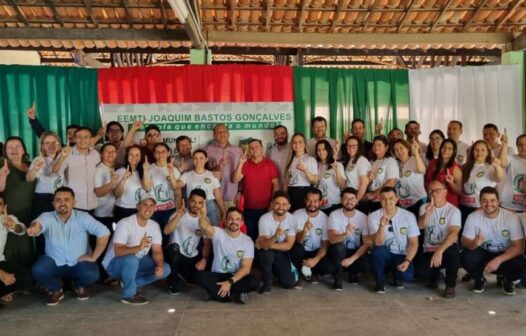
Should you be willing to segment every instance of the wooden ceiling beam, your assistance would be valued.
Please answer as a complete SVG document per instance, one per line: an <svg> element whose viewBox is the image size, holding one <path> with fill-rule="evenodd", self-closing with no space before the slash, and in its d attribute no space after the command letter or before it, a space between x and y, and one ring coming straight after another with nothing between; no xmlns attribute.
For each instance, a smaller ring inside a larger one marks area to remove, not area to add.
<svg viewBox="0 0 526 336"><path fill-rule="evenodd" d="M515 2L510 6L508 11L507 12L497 23L496 28L495 26L495 31L498 31L502 26L513 14L517 9L524 1L525 0L515 0Z"/></svg>
<svg viewBox="0 0 526 336"><path fill-rule="evenodd" d="M339 21L338 19L343 9L343 5L345 1L346 0L338 0L337 7L336 11L333 17L333 19L331 25L330 32L334 32L337 26L337 23L339 23ZM410 0L413 1L415 0Z"/></svg>
<svg viewBox="0 0 526 336"><path fill-rule="evenodd" d="M378 0L374 0L374 1L366 18L363 25L363 30L364 32L367 28L370 22L372 16L376 10L376 8Z"/></svg>
<svg viewBox="0 0 526 336"><path fill-rule="evenodd" d="M230 0L229 3L229 11L230 15L231 25L232 30L236 31L236 19L235 12L236 4L236 0Z"/></svg>
<svg viewBox="0 0 526 336"><path fill-rule="evenodd" d="M266 4L265 9L265 31L269 32L270 30L270 26L272 11L272 0L266 0L265 3Z"/></svg>
<svg viewBox="0 0 526 336"><path fill-rule="evenodd" d="M452 2L452 0L448 0L447 2L441 10L437 18L433 23L430 29L430 32L433 32L436 28L449 8Z"/></svg>
<svg viewBox="0 0 526 336"><path fill-rule="evenodd" d="M52 11L55 19L61 26L64 26L64 23L61 17L56 8L54 0L46 0L47 5L48 4Z"/></svg>
<svg viewBox="0 0 526 336"><path fill-rule="evenodd" d="M127 0L121 0L122 6L124 7L126 15L126 19L129 26L131 27L133 24L132 16L131 15L130 10L126 1Z"/></svg>
<svg viewBox="0 0 526 336"><path fill-rule="evenodd" d="M298 30L301 34L303 26L303 25L305 21L305 13L307 5L307 2L311 0L301 0L301 6L298 23Z"/></svg>
<svg viewBox="0 0 526 336"><path fill-rule="evenodd" d="M414 2L416 0L410 0L409 5L408 3L407 9L403 14L399 22L399 24L397 28L397 34L403 26L405 22L407 15L413 10Z"/></svg>
<svg viewBox="0 0 526 336"><path fill-rule="evenodd" d="M164 5L164 0L159 0L159 3L161 12L161 16L163 24L165 29L167 29L168 24L167 22L167 18L166 9Z"/></svg>
<svg viewBox="0 0 526 336"><path fill-rule="evenodd" d="M475 19L482 10L488 0L481 0L480 4L477 7L474 13L473 12L471 16L469 19L465 24L462 30L463 31L465 32L469 26L473 23Z"/></svg>
<svg viewBox="0 0 526 336"><path fill-rule="evenodd" d="M29 27L30 25L30 24L27 18L18 5L14 0L8 0L9 5L15 10L20 20L24 22L25 26Z"/></svg>
<svg viewBox="0 0 526 336"><path fill-rule="evenodd" d="M90 0L82 0L83 3L91 20L96 26L98 29L99 25L98 21L96 18L92 10L92 8Z"/></svg>

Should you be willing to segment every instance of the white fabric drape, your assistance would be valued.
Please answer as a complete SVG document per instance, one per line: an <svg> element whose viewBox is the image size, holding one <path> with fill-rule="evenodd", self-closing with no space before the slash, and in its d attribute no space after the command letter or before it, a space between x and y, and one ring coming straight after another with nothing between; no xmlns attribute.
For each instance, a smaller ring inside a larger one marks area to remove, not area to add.
<svg viewBox="0 0 526 336"><path fill-rule="evenodd" d="M467 143L482 138L482 126L487 123L493 123L497 125L501 133L507 128L511 146L514 147L515 139L523 131L522 102L522 84L520 78L520 69L518 65L494 65L490 66L470 67L448 67L429 69L409 70L410 106L410 118L419 121L422 131L420 141L428 142L428 135L434 129L442 129L446 134L447 124L452 119L460 120L463 124L462 140Z"/></svg>

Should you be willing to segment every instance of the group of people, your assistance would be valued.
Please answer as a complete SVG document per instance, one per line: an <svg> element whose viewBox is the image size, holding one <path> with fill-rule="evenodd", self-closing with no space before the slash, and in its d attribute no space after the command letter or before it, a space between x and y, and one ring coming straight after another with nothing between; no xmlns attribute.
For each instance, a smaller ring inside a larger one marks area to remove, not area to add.
<svg viewBox="0 0 526 336"><path fill-rule="evenodd" d="M420 141L420 125L415 121L408 121L404 132L397 128L382 136L380 124L371 143L365 139L365 122L356 118L342 142L326 137L327 121L321 117L314 118L311 125L313 137L307 140L302 133L289 134L285 126L274 127L274 144L265 150L261 139L250 139L244 149L231 143L229 130L225 124L215 124L211 145L192 151L192 140L184 134L176 138L175 154L164 141L159 127L136 121L126 133L120 123L111 121L95 135L89 128L73 125L68 126L65 145L59 135L42 128L33 105L27 112L29 121L40 141L40 153L30 162L22 139L13 135L5 139L0 166L0 299L5 303L13 299L13 293L38 285L48 294L47 306L57 305L64 297L64 288L71 286L79 300L89 299L89 286L97 281L121 285L121 302L138 306L148 303L139 288L164 278L170 294L177 295L185 291L187 282L205 288L209 300L248 303L248 292L271 293L274 282L285 288L302 289L304 280L315 284L321 276L331 276L333 290L343 291L343 278L356 285L369 270L374 278L376 293L385 293L386 278L392 275L392 285L401 288L415 277L426 281L431 288L439 288L441 269L445 268L445 297L454 298L459 268L463 267L467 273L462 280L473 281L473 292L483 292L486 285L485 273L494 273L505 294L515 295L515 281L521 279L526 284L526 260L524 256L526 145L526 133L516 138L517 155L509 145L506 130L501 135L496 125L485 124L481 139L469 145L461 141L462 122L452 120L447 126L447 136L440 130L431 131L427 145ZM135 144L136 133L144 127L144 137Z"/></svg>

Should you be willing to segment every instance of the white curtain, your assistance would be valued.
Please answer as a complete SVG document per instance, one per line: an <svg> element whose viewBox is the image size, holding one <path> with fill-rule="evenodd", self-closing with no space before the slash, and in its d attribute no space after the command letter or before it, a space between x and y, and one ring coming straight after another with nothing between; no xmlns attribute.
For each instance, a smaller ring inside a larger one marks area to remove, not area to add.
<svg viewBox="0 0 526 336"><path fill-rule="evenodd" d="M416 120L420 123L422 132L419 140L428 143L428 135L434 129L442 129L446 135L447 123L453 119L460 120L463 124L462 140L469 144L474 140L482 138L482 126L487 123L493 123L497 125L501 134L506 127L510 140L510 145L514 147L515 139L523 130L522 103L522 87L519 65L493 65L491 66L469 67L448 67L429 69L409 70L410 101L410 119Z"/></svg>

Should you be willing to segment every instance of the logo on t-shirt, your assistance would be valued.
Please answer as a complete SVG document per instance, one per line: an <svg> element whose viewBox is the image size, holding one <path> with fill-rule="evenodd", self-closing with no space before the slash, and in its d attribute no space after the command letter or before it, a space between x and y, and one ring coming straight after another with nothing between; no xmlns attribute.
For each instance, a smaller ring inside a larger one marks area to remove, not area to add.
<svg viewBox="0 0 526 336"><path fill-rule="evenodd" d="M361 229L357 228L355 228L354 233L356 236L360 236L361 234Z"/></svg>
<svg viewBox="0 0 526 336"><path fill-rule="evenodd" d="M208 184L212 183L211 182L211 179L207 177L207 178L204 179L204 182Z"/></svg>
<svg viewBox="0 0 526 336"><path fill-rule="evenodd" d="M382 174L383 172L383 168L378 168L376 172L378 174Z"/></svg>
<svg viewBox="0 0 526 336"><path fill-rule="evenodd" d="M354 170L355 166L354 165L350 165L345 169L349 172L350 172Z"/></svg>
<svg viewBox="0 0 526 336"><path fill-rule="evenodd" d="M404 176L407 177L411 176L411 171L408 170L404 172Z"/></svg>
<svg viewBox="0 0 526 336"><path fill-rule="evenodd" d="M444 217L440 217L439 222L439 224L444 225L446 223L446 219Z"/></svg>
<svg viewBox="0 0 526 336"><path fill-rule="evenodd" d="M331 175L330 172L325 172L323 176L325 179L329 179Z"/></svg>
<svg viewBox="0 0 526 336"><path fill-rule="evenodd" d="M242 258L244 255L244 251L242 250L237 250L236 254L238 258Z"/></svg>
<svg viewBox="0 0 526 336"><path fill-rule="evenodd" d="M483 172L478 172L476 175L476 177L480 178L484 176L485 173Z"/></svg>
<svg viewBox="0 0 526 336"><path fill-rule="evenodd" d="M200 237L202 235L202 231L200 229L196 229L195 231L195 235L198 237Z"/></svg>
<svg viewBox="0 0 526 336"><path fill-rule="evenodd" d="M228 256L224 256L221 260L221 268L223 272L228 273L234 273L237 269L236 265L233 261L232 262Z"/></svg>
<svg viewBox="0 0 526 336"><path fill-rule="evenodd" d="M513 187L514 190L520 193L522 193L524 192L523 187L525 174L519 174L515 176L512 183Z"/></svg>
<svg viewBox="0 0 526 336"><path fill-rule="evenodd" d="M509 230L505 229L504 228L501 232L502 237L507 238L509 238Z"/></svg>
<svg viewBox="0 0 526 336"><path fill-rule="evenodd" d="M400 234L405 235L407 234L407 229L406 227L402 227L401 229L400 227Z"/></svg>
<svg viewBox="0 0 526 336"><path fill-rule="evenodd" d="M322 234L322 229L318 228L317 227L315 231L316 235L321 236Z"/></svg>

